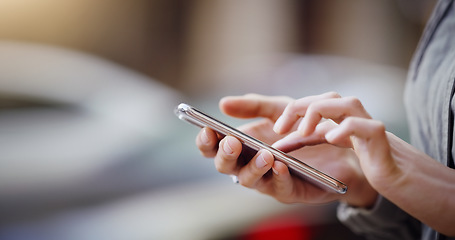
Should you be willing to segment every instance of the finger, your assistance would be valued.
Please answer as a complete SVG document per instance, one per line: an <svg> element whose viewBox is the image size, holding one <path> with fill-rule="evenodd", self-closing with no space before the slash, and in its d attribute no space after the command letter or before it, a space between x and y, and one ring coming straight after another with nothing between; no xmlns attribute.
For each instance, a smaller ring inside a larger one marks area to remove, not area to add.
<svg viewBox="0 0 455 240"><path fill-rule="evenodd" d="M237 175L239 167L238 160L239 156L242 151L242 146L241 142L237 139L231 136L227 136L220 141L218 150L214 160L215 166L220 173Z"/></svg>
<svg viewBox="0 0 455 240"><path fill-rule="evenodd" d="M320 203L323 201L330 201L330 198L334 200L340 197L338 194L334 194L324 190L313 184L301 179L299 179L294 176L292 176L285 164L279 161L275 161L273 167L273 174L272 181L273 189L267 191L273 191L272 194L278 201L285 203L305 202L308 203ZM266 191L265 193L270 193ZM328 195L332 195L331 197Z"/></svg>
<svg viewBox="0 0 455 240"><path fill-rule="evenodd" d="M325 99L338 98L342 97L337 93L334 92L324 93L324 94L306 97L290 102L286 107L282 115L278 119L274 127L274 131L279 134L283 134L289 132L292 128L295 123L301 118L305 116L308 107L313 103Z"/></svg>
<svg viewBox="0 0 455 240"><path fill-rule="evenodd" d="M311 146L320 144L324 143L328 143L325 137L326 133L327 133L339 125L330 120L325 120L318 124L315 130L311 135L307 136L302 136L301 132L297 131L293 132L285 137L274 143L272 146L281 150L281 151L288 152L296 150L305 146ZM337 146L342 147L348 148L352 148L352 144L349 138L347 139L343 139L337 142Z"/></svg>
<svg viewBox="0 0 455 240"><path fill-rule="evenodd" d="M290 152L296 150L305 146L314 145L324 143L326 142L324 135L320 136L318 135L320 134L313 134L309 136L302 137L300 133L298 132L293 132L281 139L272 144L272 148L273 147L280 150L284 152Z"/></svg>
<svg viewBox="0 0 455 240"><path fill-rule="evenodd" d="M280 116L286 106L292 99L288 97L276 96L266 96L255 94L248 94L243 96L234 96L226 97L220 100L220 109L225 113L231 116L241 118L248 118L263 117L268 118L274 121Z"/></svg>
<svg viewBox="0 0 455 240"><path fill-rule="evenodd" d="M285 203L291 203L295 201L294 197L295 195L295 187L294 181L286 165L279 161L275 161L272 167L273 173L273 189L275 198L279 201Z"/></svg>
<svg viewBox="0 0 455 240"><path fill-rule="evenodd" d="M260 150L250 162L242 168L240 170L238 176L240 184L246 187L254 188L257 184L271 168L273 164L274 160L273 155L269 151L265 150Z"/></svg>
<svg viewBox="0 0 455 240"><path fill-rule="evenodd" d="M209 128L203 128L199 133L196 138L196 144L200 151L203 156L208 157L213 157L215 156L218 149L218 144L219 140L216 132Z"/></svg>
<svg viewBox="0 0 455 240"><path fill-rule="evenodd" d="M386 154L390 154L390 146L388 142L384 124L382 122L375 120L356 117L350 117L345 120L336 128L328 132L325 137L329 143L337 144L352 138L354 149L360 154L359 158L378 159L378 158L383 159L383 157L390 157Z"/></svg>
<svg viewBox="0 0 455 240"><path fill-rule="evenodd" d="M338 126L339 125L330 120L326 120L317 125L315 131L311 135L307 136L302 136L299 131L295 131L289 134L285 137L275 142L272 146L284 152L290 152L298 149L305 146L310 146L325 143L327 143L325 136L326 133ZM343 141L344 147L351 147L350 141L344 143Z"/></svg>
<svg viewBox="0 0 455 240"><path fill-rule="evenodd" d="M346 98L331 99L327 99L318 101L311 104L308 108L306 112L305 116L300 124L298 129L301 133L303 137L304 136L311 134L320 121L324 118L330 119L338 123L342 122L346 117L352 117L350 116L366 118L370 119L371 117L367 112L358 98L352 97L344 97Z"/></svg>

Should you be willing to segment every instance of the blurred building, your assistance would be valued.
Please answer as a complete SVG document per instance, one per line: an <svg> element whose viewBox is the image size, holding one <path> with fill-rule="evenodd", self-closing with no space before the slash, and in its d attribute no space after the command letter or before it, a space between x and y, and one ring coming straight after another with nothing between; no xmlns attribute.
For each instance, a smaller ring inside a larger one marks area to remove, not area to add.
<svg viewBox="0 0 455 240"><path fill-rule="evenodd" d="M4 39L56 45L94 54L134 69L185 92L203 87L214 86L220 81L242 81L237 78L256 75L279 63L283 53L325 54L352 57L376 63L406 68L434 1L415 1L411 4L404 0L362 1L357 0L341 1L250 0L246 1L200 0L145 1L139 0L125 2L109 0L90 1L22 0L5 0L0 3L0 38Z"/></svg>

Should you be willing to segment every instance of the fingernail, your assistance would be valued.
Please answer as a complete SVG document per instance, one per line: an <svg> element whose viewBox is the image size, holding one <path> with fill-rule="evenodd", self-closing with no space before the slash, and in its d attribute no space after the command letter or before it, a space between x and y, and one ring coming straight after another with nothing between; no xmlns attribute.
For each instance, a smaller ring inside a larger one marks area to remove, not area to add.
<svg viewBox="0 0 455 240"><path fill-rule="evenodd" d="M325 136L326 140L330 141L331 140L336 137L337 133L338 132L336 128L326 133Z"/></svg>
<svg viewBox="0 0 455 240"><path fill-rule="evenodd" d="M229 141L231 140L228 138L226 138L225 143L224 141L223 148L224 152L228 154L232 154L233 152L233 151L231 147Z"/></svg>
<svg viewBox="0 0 455 240"><path fill-rule="evenodd" d="M264 154L266 153L262 152L256 159L255 163L256 163L257 168L262 168L267 165L267 163L264 158Z"/></svg>
<svg viewBox="0 0 455 240"><path fill-rule="evenodd" d="M205 129L204 128L200 138L202 143L206 145L207 144L209 143L209 139L207 135L207 130Z"/></svg>
<svg viewBox="0 0 455 240"><path fill-rule="evenodd" d="M282 143L282 139L281 139L277 141L271 145L274 149L275 148L280 149L281 146L279 145Z"/></svg>
<svg viewBox="0 0 455 240"><path fill-rule="evenodd" d="M275 175L278 175L279 174L277 170L272 166L272 170Z"/></svg>
<svg viewBox="0 0 455 240"><path fill-rule="evenodd" d="M279 133L281 133L281 130L283 122L283 118L280 116L275 123L273 127L274 132Z"/></svg>

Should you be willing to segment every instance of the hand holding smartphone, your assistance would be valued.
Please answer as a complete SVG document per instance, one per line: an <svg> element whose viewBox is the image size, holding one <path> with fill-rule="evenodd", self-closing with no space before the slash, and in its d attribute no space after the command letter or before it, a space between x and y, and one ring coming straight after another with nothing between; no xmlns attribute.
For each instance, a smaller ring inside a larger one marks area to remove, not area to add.
<svg viewBox="0 0 455 240"><path fill-rule="evenodd" d="M336 192L342 194L346 193L347 187L344 183L316 169L293 157L279 150L274 148L267 144L232 127L220 121L185 103L181 103L175 108L175 113L180 119L202 128L204 127L208 127L220 133L220 134L233 136L240 140L244 145L257 151L261 149L265 149L269 151L274 155L275 159L282 162L287 165L293 175L299 176L303 179L309 181L315 185L324 189L328 189Z"/></svg>

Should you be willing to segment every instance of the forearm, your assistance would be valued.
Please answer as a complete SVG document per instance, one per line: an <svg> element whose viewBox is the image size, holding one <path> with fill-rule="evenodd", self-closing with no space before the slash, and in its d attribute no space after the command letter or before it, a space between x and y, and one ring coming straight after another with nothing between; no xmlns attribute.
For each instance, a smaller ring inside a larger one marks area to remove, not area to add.
<svg viewBox="0 0 455 240"><path fill-rule="evenodd" d="M295 135L300 136L299 141L291 134L280 142L281 146L286 145L295 147L304 145L302 140L317 135L329 143L341 147L352 147L356 154L363 174L373 188L383 196L408 213L434 229L447 235L455 235L455 228L449 224L454 223L455 209L455 171L437 162L400 139L387 132L383 123L373 119L365 110L359 99L351 97L342 98L337 94L330 93L321 95L299 99L292 102L287 106L274 126L276 132L282 134L289 132L301 118ZM338 124L328 129L320 128L322 119L329 119ZM348 204L363 198L362 195L354 194L355 199L347 199Z"/></svg>
<svg viewBox="0 0 455 240"><path fill-rule="evenodd" d="M452 225L455 218L455 170L449 168L443 165L421 152L417 150L392 134L388 134L388 139L390 143L392 157L396 164L398 171L389 177L372 182L373 187L384 196L408 213L438 231L447 235L454 236L455 230Z"/></svg>

